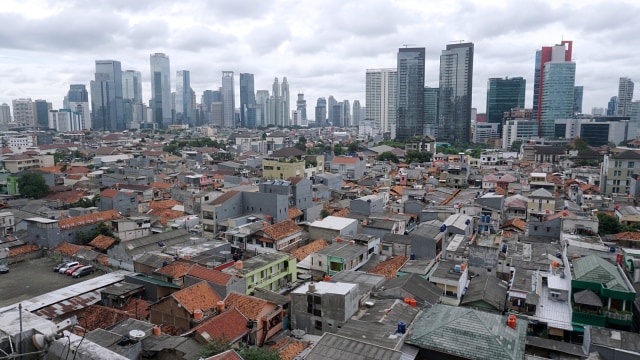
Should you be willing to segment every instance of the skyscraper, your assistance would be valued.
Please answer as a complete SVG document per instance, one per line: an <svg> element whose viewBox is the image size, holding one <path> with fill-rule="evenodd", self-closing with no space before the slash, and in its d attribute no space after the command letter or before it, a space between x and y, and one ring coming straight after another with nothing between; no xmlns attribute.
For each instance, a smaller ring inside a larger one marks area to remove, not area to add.
<svg viewBox="0 0 640 360"><path fill-rule="evenodd" d="M533 102L532 107L533 111L532 115L534 120L538 121L539 125L539 135L542 135L542 105L543 99L542 95L544 84L544 68L546 63L550 61L563 62L571 62L572 56L572 41L568 40L564 40L558 45L541 47L541 49L536 51L534 74Z"/></svg>
<svg viewBox="0 0 640 360"><path fill-rule="evenodd" d="M289 85L287 79L287 77L283 77L283 82L282 80L281 88L282 108L283 126L286 126L290 125L290 116L291 112L290 105L290 96Z"/></svg>
<svg viewBox="0 0 640 360"><path fill-rule="evenodd" d="M39 99L34 101L34 107L35 125L42 128L46 128L49 126L49 122L48 115L49 117L49 112L52 108L52 104L45 100Z"/></svg>
<svg viewBox="0 0 640 360"><path fill-rule="evenodd" d="M222 71L222 89L223 111L223 127L231 128L236 126L235 121L235 102L234 71Z"/></svg>
<svg viewBox="0 0 640 360"><path fill-rule="evenodd" d="M139 71L131 70L126 70L122 72L123 96L123 100L130 100L134 104L139 104L143 102L142 95L142 83L141 74Z"/></svg>
<svg viewBox="0 0 640 360"><path fill-rule="evenodd" d="M365 115L365 119L373 121L373 130L374 134L389 134L391 139L395 138L396 130L396 114L397 88L398 82L396 69L366 69L366 89L365 100L366 104Z"/></svg>
<svg viewBox="0 0 640 360"><path fill-rule="evenodd" d="M574 89L574 114L582 114L582 110L583 96L584 87L582 86L575 86Z"/></svg>
<svg viewBox="0 0 640 360"><path fill-rule="evenodd" d="M11 111L10 106L6 103L4 103L0 105L0 124L5 125L11 122Z"/></svg>
<svg viewBox="0 0 640 360"><path fill-rule="evenodd" d="M91 92L91 106L93 119L92 123L92 127L97 130L108 131L120 131L125 129L124 115L123 110L122 79L121 62L112 60L96 60L96 67L95 80L91 82L90 86Z"/></svg>
<svg viewBox="0 0 640 360"><path fill-rule="evenodd" d="M431 136L435 138L437 131L438 110L439 102L439 88L424 87L424 129L423 134Z"/></svg>
<svg viewBox="0 0 640 360"><path fill-rule="evenodd" d="M31 98L12 99L13 115L13 122L19 127L32 127L36 124L35 119L35 107L33 103Z"/></svg>
<svg viewBox="0 0 640 360"><path fill-rule="evenodd" d="M150 54L151 78L151 89L152 93L151 97L150 106L153 116L153 122L160 128L164 128L173 123L171 94L170 71L170 64L169 57L162 53Z"/></svg>
<svg viewBox="0 0 640 360"><path fill-rule="evenodd" d="M343 118L342 122L342 126L347 127L348 127L352 126L351 119L351 106L349 100L345 100L341 103L343 103L343 114L342 118Z"/></svg>
<svg viewBox="0 0 640 360"><path fill-rule="evenodd" d="M507 78L492 78L488 79L487 91L486 114L487 123L493 123L498 124L498 133L502 134L503 117L504 113L514 108L524 108L525 104L525 100L526 80L521 77Z"/></svg>
<svg viewBox="0 0 640 360"><path fill-rule="evenodd" d="M340 127L344 126L344 103L342 102L337 102L331 109L331 117L333 121L332 125L333 124L336 127Z"/></svg>
<svg viewBox="0 0 640 360"><path fill-rule="evenodd" d="M364 120L360 117L361 113L361 106L359 100L354 100L352 107L353 107L352 112L352 126L357 126L359 125L361 120Z"/></svg>
<svg viewBox="0 0 640 360"><path fill-rule="evenodd" d="M193 115L191 95L190 76L190 72L187 70L176 71L176 84L175 107L175 119L177 124L186 124L192 127L195 125Z"/></svg>
<svg viewBox="0 0 640 360"><path fill-rule="evenodd" d="M338 104L337 100L331 95L330 95L327 100L327 115L328 121L331 125L335 125L334 122L335 121L333 117L334 116L333 111L333 107Z"/></svg>
<svg viewBox="0 0 640 360"><path fill-rule="evenodd" d="M297 95L296 108L297 112L300 114L301 122L301 123L306 125L307 123L307 108L306 101L304 98L304 94L302 93L298 93Z"/></svg>
<svg viewBox="0 0 640 360"><path fill-rule="evenodd" d="M472 91L474 43L460 43L458 44L449 44L442 52L440 59L439 85L440 90L439 97L438 140L453 143L470 143Z"/></svg>
<svg viewBox="0 0 640 360"><path fill-rule="evenodd" d="M326 125L327 117L327 102L325 98L321 97L316 100L317 101L315 109L315 120L316 126L318 126L322 127Z"/></svg>
<svg viewBox="0 0 640 360"><path fill-rule="evenodd" d="M575 62L562 61L552 61L545 62L544 71L541 107L539 112L540 114L540 136L549 138L555 136L555 119L572 119L574 112L574 98L575 76L576 65Z"/></svg>
<svg viewBox="0 0 640 360"><path fill-rule="evenodd" d="M269 94L268 90L257 90L256 93L256 109L255 113L256 121L256 126L266 126L267 124L268 110Z"/></svg>
<svg viewBox="0 0 640 360"><path fill-rule="evenodd" d="M81 128L87 130L92 128L91 114L89 104L88 93L84 84L71 84L67 95L64 102L64 108L68 109L79 114L79 119Z"/></svg>
<svg viewBox="0 0 640 360"><path fill-rule="evenodd" d="M425 66L425 48L400 48L397 57L397 88L396 139L400 141L406 140L413 136L421 136L423 131L424 111L424 88Z"/></svg>
<svg viewBox="0 0 640 360"><path fill-rule="evenodd" d="M612 96L607 104L607 108L606 115L609 116L615 116L616 114L617 105L618 101L618 97L617 96Z"/></svg>
<svg viewBox="0 0 640 360"><path fill-rule="evenodd" d="M240 87L240 116L241 126L250 128L254 128L256 125L256 100L254 88L254 75L249 73L240 73L240 77L239 81Z"/></svg>
<svg viewBox="0 0 640 360"><path fill-rule="evenodd" d="M620 77L619 82L616 115L621 116L630 116L631 114L632 102L633 100L634 84L629 77Z"/></svg>

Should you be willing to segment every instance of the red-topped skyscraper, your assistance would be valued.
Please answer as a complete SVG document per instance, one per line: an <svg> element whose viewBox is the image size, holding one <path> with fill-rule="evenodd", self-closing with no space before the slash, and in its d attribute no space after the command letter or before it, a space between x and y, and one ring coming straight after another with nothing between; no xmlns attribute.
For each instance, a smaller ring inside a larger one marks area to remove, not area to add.
<svg viewBox="0 0 640 360"><path fill-rule="evenodd" d="M533 105L533 119L537 119L539 126L539 132L541 131L542 101L543 99L542 94L544 83L544 69L545 63L552 61L559 61L572 62L572 40L562 40L560 44L552 46L546 46L536 51L535 65L534 82Z"/></svg>

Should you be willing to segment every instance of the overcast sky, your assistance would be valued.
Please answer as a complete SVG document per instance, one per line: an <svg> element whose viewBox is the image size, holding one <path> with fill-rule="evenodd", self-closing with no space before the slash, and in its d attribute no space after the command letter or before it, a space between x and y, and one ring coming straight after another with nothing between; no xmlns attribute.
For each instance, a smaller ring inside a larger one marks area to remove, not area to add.
<svg viewBox="0 0 640 360"><path fill-rule="evenodd" d="M0 10L0 103L23 97L48 100L58 109L71 83L89 84L94 75L96 59L121 60L122 68L140 71L143 77L143 97L147 103L150 96L149 55L158 51L170 56L173 91L176 70L191 70L191 86L200 100L203 89L218 89L221 83L221 70L235 71L237 98L239 72L255 73L255 89L271 89L274 77L288 77L293 105L297 92L304 92L311 118L317 98L333 95L336 99L365 102L365 73L368 68L396 67L397 51L404 43L426 48L426 86L438 87L439 55L448 43L461 40L475 42L473 106L485 112L487 78L523 76L527 81L526 106L531 108L535 50L558 43L563 39L574 40L573 56L577 64L576 85L584 85L583 112L590 113L592 107L605 107L610 97L617 94L618 77L625 76L640 82L640 2L636 0L621 1L569 0L479 0L475 1L429 0L399 1L377 0L231 0L2 0Z"/></svg>

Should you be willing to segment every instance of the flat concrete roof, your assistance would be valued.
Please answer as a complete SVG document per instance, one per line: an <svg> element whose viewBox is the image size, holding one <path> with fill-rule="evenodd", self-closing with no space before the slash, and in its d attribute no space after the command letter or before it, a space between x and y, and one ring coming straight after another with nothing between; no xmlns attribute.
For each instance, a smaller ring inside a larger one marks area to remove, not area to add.
<svg viewBox="0 0 640 360"><path fill-rule="evenodd" d="M345 295L358 286L359 285L351 283L335 282L317 282L313 283L306 283L291 292L297 294L306 294L309 290L309 284L315 284L315 294L336 294Z"/></svg>
<svg viewBox="0 0 640 360"><path fill-rule="evenodd" d="M343 229L352 224L357 222L357 220L348 218L337 217L333 216L328 216L321 220L317 220L313 222L310 226L314 227L327 229L334 230L339 230Z"/></svg>

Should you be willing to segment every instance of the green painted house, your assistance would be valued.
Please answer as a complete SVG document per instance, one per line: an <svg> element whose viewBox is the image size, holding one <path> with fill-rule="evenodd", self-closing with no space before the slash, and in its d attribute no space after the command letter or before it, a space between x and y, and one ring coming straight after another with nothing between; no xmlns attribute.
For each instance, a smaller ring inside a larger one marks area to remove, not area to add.
<svg viewBox="0 0 640 360"><path fill-rule="evenodd" d="M631 330L633 326L633 303L636 297L636 292L621 268L617 265L601 257L593 255L573 260L572 275L572 304L573 310L572 321L575 326L581 326L588 325L611 328Z"/></svg>
<svg viewBox="0 0 640 360"><path fill-rule="evenodd" d="M223 270L224 272L242 277L245 281L245 293L250 296L254 291L254 289L259 288L272 291L278 293L290 289L297 280L297 259L290 254L277 252L270 252L257 255L242 261L237 261L235 266L230 267Z"/></svg>

